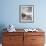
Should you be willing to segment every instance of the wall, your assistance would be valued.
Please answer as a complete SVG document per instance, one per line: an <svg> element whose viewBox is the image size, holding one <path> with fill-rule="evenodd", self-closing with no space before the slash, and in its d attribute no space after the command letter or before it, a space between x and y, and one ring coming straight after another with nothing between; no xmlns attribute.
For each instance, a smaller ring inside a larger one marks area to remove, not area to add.
<svg viewBox="0 0 46 46"><path fill-rule="evenodd" d="M10 24L12 24L17 28L27 28L31 27L29 28L34 27L39 27L39 25L42 27L46 28L46 22L43 20L46 20L46 15L45 11L46 13L46 8L45 3L46 5L46 0L42 1L44 0L40 1L42 0L36 0L33 4L33 0L2 0L0 1L1 3L0 2L1 6L0 5L1 9L0 20L0 26L2 24L6 26ZM20 23L19 20L19 5L34 5L34 23Z"/></svg>

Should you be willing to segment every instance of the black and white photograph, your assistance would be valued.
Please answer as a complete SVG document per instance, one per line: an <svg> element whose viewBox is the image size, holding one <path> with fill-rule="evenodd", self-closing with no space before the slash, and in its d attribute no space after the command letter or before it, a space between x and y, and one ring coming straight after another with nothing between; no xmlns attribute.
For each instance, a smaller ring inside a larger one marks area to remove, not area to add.
<svg viewBox="0 0 46 46"><path fill-rule="evenodd" d="M20 22L33 22L34 20L34 5L20 5L19 10L19 15L20 13L19 19L20 17Z"/></svg>

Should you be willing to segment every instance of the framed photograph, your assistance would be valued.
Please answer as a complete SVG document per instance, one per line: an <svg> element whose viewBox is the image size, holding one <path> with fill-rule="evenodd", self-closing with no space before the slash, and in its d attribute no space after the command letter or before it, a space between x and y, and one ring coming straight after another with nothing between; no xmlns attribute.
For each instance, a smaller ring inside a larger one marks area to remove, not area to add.
<svg viewBox="0 0 46 46"><path fill-rule="evenodd" d="M30 22L34 22L34 5L20 5L19 8L19 21L22 22L26 23Z"/></svg>

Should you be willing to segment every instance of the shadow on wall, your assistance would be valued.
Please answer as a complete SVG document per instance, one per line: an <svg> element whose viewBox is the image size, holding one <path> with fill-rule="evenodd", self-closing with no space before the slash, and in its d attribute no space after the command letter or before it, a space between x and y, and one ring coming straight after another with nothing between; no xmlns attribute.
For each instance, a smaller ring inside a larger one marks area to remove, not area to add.
<svg viewBox="0 0 46 46"><path fill-rule="evenodd" d="M2 30L6 27L5 26L4 24L0 24L0 43L2 43L2 36L4 35L1 33L6 31Z"/></svg>

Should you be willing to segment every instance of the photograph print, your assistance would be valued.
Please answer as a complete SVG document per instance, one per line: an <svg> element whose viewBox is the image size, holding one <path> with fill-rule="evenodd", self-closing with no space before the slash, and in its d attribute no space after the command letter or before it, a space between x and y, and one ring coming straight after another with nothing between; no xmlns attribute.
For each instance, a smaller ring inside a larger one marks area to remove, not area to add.
<svg viewBox="0 0 46 46"><path fill-rule="evenodd" d="M31 22L35 21L34 20L34 5L20 5L19 10L19 21L22 22L26 23Z"/></svg>

